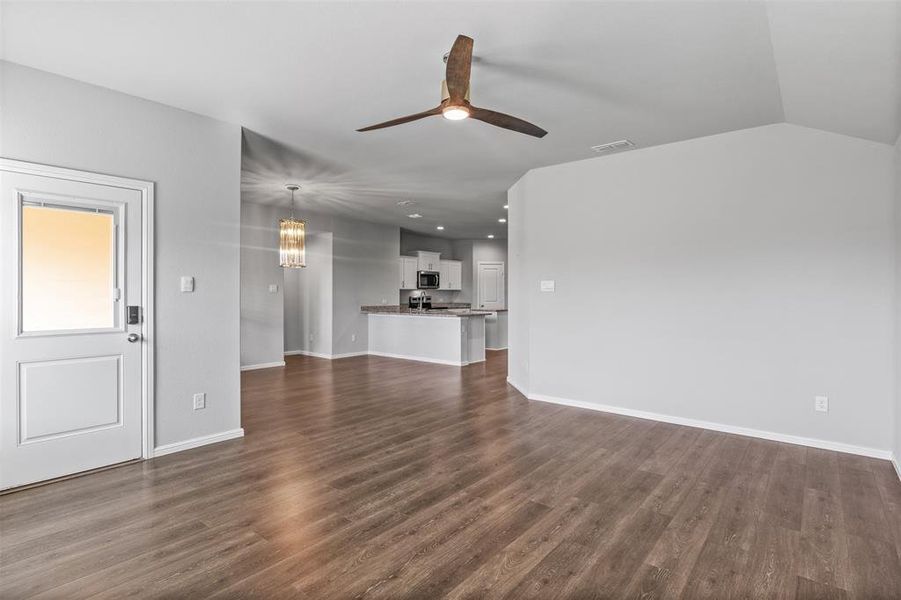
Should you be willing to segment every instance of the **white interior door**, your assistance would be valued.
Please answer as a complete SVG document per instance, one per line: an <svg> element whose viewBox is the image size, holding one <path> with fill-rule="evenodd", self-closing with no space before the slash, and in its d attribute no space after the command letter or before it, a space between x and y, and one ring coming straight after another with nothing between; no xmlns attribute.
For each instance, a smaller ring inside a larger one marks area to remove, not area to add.
<svg viewBox="0 0 901 600"><path fill-rule="evenodd" d="M0 254L2 285L2 337L0 351L0 490L142 457L143 442L142 354L145 350L140 321L126 306L140 306L142 295L142 198L141 191L0 169Z"/></svg>
<svg viewBox="0 0 901 600"><path fill-rule="evenodd" d="M497 310L505 308L505 285L504 262L478 262L478 269L477 277L478 287L478 308L488 310Z"/></svg>

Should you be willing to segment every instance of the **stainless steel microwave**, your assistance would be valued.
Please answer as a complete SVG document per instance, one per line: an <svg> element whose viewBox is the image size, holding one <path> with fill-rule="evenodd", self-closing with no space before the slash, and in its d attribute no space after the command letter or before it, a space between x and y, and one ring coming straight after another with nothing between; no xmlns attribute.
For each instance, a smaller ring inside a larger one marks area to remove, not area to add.
<svg viewBox="0 0 901 600"><path fill-rule="evenodd" d="M417 289L439 289L439 272L435 271L417 271Z"/></svg>

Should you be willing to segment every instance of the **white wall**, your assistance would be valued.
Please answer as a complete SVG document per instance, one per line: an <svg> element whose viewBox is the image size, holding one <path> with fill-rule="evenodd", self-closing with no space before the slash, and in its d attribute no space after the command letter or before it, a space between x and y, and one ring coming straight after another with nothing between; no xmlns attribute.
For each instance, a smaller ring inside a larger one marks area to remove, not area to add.
<svg viewBox="0 0 901 600"><path fill-rule="evenodd" d="M120 93L1 61L0 155L7 158L153 181L156 193L156 445L164 445L240 428L239 337L239 225L240 127ZM179 293L179 276L195 275L196 291L192 294ZM192 393L207 392L207 409L192 411Z"/></svg>
<svg viewBox="0 0 901 600"><path fill-rule="evenodd" d="M535 170L519 181L509 194L511 247L510 377L530 393L887 451L892 448L894 247L892 226L893 154L891 146L785 124L779 124ZM814 395L829 395L829 413L813 412ZM539 293L538 281L555 279L557 293Z"/></svg>
<svg viewBox="0 0 901 600"><path fill-rule="evenodd" d="M278 244L279 236L278 221L279 213L275 207L241 203L241 268L240 365L247 366L270 364L283 361L284 352L283 339L284 269L279 266ZM273 284L278 286L277 293L271 293L268 287Z"/></svg>

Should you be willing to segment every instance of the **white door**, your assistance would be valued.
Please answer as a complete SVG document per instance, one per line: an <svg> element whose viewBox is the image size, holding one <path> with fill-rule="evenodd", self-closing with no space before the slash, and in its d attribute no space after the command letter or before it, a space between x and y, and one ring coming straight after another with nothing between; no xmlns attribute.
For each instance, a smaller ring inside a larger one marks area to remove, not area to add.
<svg viewBox="0 0 901 600"><path fill-rule="evenodd" d="M478 269L477 277L478 289L478 308L489 310L505 309L505 287L504 262L478 262Z"/></svg>
<svg viewBox="0 0 901 600"><path fill-rule="evenodd" d="M138 190L0 169L0 281L2 289L0 343L0 490L142 457L143 447L142 354L145 350L139 313L142 295L142 193Z"/></svg>

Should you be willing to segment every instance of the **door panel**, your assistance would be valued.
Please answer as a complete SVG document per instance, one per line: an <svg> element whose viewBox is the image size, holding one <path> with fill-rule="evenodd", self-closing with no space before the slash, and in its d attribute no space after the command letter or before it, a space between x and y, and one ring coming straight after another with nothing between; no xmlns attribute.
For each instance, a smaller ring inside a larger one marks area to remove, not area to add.
<svg viewBox="0 0 901 600"><path fill-rule="evenodd" d="M505 308L505 287L504 266L504 262L478 262L478 292L479 308L490 310L496 310Z"/></svg>
<svg viewBox="0 0 901 600"><path fill-rule="evenodd" d="M139 335L130 343L128 333L141 333L141 324L126 324L126 306L142 304L142 196L138 190L0 170L0 276L2 280L2 335L0 351L0 488L15 487L141 457L143 444L142 362L144 343Z"/></svg>
<svg viewBox="0 0 901 600"><path fill-rule="evenodd" d="M19 364L19 443L24 444L49 438L84 433L103 428L122 426L122 356L108 356L104 357L69 359L23 363ZM91 403L73 403L72 398L93 396Z"/></svg>

